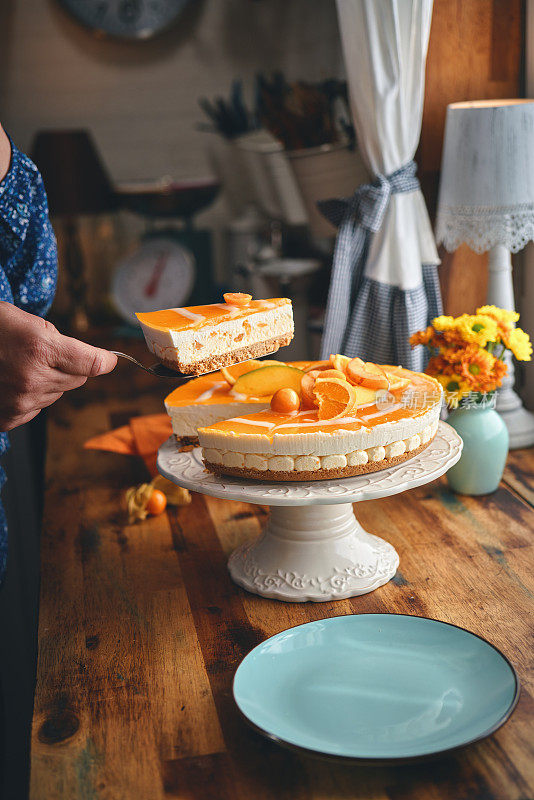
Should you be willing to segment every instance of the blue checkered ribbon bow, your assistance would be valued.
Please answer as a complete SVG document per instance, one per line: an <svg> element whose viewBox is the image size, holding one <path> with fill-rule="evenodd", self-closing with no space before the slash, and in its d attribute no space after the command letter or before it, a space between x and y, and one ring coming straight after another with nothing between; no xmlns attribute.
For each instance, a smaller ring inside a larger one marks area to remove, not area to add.
<svg viewBox="0 0 534 800"><path fill-rule="evenodd" d="M380 173L374 182L360 186L351 198L343 199L332 199L318 202L318 207L322 214L339 229L334 253L332 275L329 291L322 344L322 358L328 358L330 354L342 352L347 336L353 302L362 278L371 236L381 228L392 194L413 191L420 188L416 173L415 161L411 161L386 177Z"/></svg>

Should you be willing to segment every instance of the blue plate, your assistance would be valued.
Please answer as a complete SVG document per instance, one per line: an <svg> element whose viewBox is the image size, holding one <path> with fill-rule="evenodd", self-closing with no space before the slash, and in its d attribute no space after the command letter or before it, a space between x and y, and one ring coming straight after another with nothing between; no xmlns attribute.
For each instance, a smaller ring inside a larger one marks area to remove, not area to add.
<svg viewBox="0 0 534 800"><path fill-rule="evenodd" d="M511 715L519 697L519 681L511 664L500 651L480 637L454 625L426 618L392 614L361 614L336 617L308 623L277 634L256 647L244 658L236 672L233 689L237 705L249 723L260 732L282 744L316 754L374 763L420 759L455 749L484 738L499 728Z"/></svg>

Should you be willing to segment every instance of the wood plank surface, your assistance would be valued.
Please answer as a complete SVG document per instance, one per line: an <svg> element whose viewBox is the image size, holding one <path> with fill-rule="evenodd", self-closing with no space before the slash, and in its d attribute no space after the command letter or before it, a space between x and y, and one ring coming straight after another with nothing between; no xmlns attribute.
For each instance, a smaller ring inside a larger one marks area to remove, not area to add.
<svg viewBox="0 0 534 800"><path fill-rule="evenodd" d="M340 602L290 604L259 598L240 589L230 580L225 561L235 546L258 535L267 513L262 507L194 495L192 504L138 524L126 525L121 504L124 489L147 477L140 459L82 450L84 440L140 414L158 412L169 387L122 363L112 375L95 380L57 403L50 412L46 503L43 542L38 676L32 743L31 800L343 800L530 800L534 799L533 604L534 522L533 497L534 451L515 451L510 458L503 483L494 495L476 499L451 493L444 479L397 496L358 504L357 515L363 526L390 541L400 554L400 568L392 582L370 594ZM364 612L396 612L429 616L461 625L493 641L514 663L523 685L519 704L511 720L491 738L443 759L417 765L376 769L336 764L288 752L251 731L238 715L230 690L234 671L246 652L267 637L290 626L325 617ZM136 352L132 343L117 342L118 348Z"/></svg>

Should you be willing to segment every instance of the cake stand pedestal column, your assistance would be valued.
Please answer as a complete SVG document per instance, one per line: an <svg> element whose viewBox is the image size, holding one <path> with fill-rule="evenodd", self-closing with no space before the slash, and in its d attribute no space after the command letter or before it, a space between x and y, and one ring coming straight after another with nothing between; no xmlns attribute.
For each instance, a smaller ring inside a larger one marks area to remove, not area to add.
<svg viewBox="0 0 534 800"><path fill-rule="evenodd" d="M239 547L229 558L229 570L234 581L249 591L268 597L289 601L300 601L304 600L323 601L359 595L369 592L389 581L394 575L399 563L398 555L390 544L364 530L355 517L351 502L336 505L272 507L266 528L258 540Z"/></svg>
<svg viewBox="0 0 534 800"><path fill-rule="evenodd" d="M389 496L429 482L444 474L461 456L462 440L451 426L440 422L435 438L424 450L406 462L377 472L340 480L297 482L258 481L214 475L204 468L200 448L182 454L172 436L159 450L158 469L165 477L190 490L223 499L242 501L272 507L265 530L256 541L241 546L230 556L229 569L234 581L249 591L263 596L286 601L324 601L347 598L372 591L393 578L399 563L398 555L390 544L363 529L354 515L352 503Z"/></svg>

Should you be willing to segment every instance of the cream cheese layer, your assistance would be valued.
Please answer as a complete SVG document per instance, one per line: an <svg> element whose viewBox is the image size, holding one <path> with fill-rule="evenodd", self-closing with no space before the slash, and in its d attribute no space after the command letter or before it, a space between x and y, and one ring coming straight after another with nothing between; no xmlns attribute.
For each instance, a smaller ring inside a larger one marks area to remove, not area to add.
<svg viewBox="0 0 534 800"><path fill-rule="evenodd" d="M390 419L367 426L364 418L349 417L344 419L319 421L315 411L298 412L283 422L272 424L269 411L218 422L211 426L198 428L199 444L204 448L245 453L299 456L304 455L321 456L341 454L378 447L384 447L396 441L405 440L420 433L439 419L440 403L417 415ZM245 431L247 427L251 428L250 434Z"/></svg>

